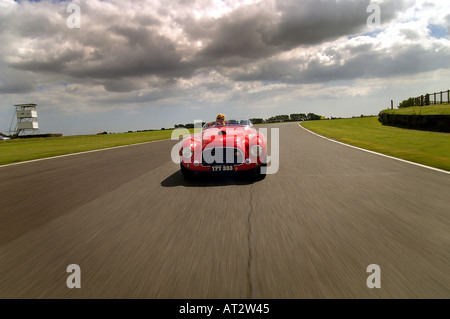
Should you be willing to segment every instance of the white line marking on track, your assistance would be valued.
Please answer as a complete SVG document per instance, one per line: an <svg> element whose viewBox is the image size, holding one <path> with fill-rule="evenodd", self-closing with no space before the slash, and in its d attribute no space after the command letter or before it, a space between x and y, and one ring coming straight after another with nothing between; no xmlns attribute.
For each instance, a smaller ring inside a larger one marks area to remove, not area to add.
<svg viewBox="0 0 450 319"><path fill-rule="evenodd" d="M352 145L337 141L333 139L323 136L303 127L300 122L298 125L303 129L309 132L310 133L327 140L333 142L346 146L359 150L374 154L399 161L411 164L417 166L429 169L443 173L448 174L450 174L450 172L448 171L421 164L410 161L395 157L369 150L358 147Z"/></svg>
<svg viewBox="0 0 450 319"><path fill-rule="evenodd" d="M164 140L160 140L145 142L132 144L119 146L105 148L87 151L85 151L73 153L61 155L49 157L36 159L32 160L13 163L8 164L0 165L0 168L5 167L19 165L24 164L41 161L54 159L59 158L72 156L103 151L108 150L122 148L152 143L165 141L172 140L170 139L162 139Z"/></svg>

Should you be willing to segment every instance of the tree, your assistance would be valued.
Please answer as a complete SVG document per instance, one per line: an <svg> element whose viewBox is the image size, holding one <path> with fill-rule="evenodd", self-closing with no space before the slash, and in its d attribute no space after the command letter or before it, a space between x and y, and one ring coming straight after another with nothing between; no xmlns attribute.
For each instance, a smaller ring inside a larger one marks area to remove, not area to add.
<svg viewBox="0 0 450 319"><path fill-rule="evenodd" d="M308 113L307 118L307 120L321 120L321 116L313 113Z"/></svg>
<svg viewBox="0 0 450 319"><path fill-rule="evenodd" d="M290 114L290 121L305 121L307 118L306 114L302 113L298 114Z"/></svg>
<svg viewBox="0 0 450 319"><path fill-rule="evenodd" d="M251 118L250 121L254 124L263 124L264 122L265 121L261 118Z"/></svg>
<svg viewBox="0 0 450 319"><path fill-rule="evenodd" d="M410 97L410 98L401 102L398 106L398 108L404 108L414 106L414 98Z"/></svg>
<svg viewBox="0 0 450 319"><path fill-rule="evenodd" d="M282 122L289 121L289 116L287 115L277 115L275 116L271 117L265 121L267 122L265 123L271 123Z"/></svg>

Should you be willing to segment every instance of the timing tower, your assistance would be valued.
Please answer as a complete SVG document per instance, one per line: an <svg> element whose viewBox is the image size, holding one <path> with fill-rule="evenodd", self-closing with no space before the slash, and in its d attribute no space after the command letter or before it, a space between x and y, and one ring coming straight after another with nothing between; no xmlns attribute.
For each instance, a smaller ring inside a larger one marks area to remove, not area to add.
<svg viewBox="0 0 450 319"><path fill-rule="evenodd" d="M17 126L15 132L15 136L24 135L29 135L39 133L38 126L36 104L15 104L16 111L15 112L17 120Z"/></svg>

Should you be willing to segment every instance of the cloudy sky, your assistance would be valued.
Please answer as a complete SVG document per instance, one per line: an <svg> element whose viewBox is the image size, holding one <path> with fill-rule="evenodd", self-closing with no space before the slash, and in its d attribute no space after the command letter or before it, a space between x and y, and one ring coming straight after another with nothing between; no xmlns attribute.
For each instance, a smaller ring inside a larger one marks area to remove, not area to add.
<svg viewBox="0 0 450 319"><path fill-rule="evenodd" d="M230 116L267 118L274 115L311 112L329 117L346 117L377 114L393 100L395 105L410 96L450 89L450 6L447 0L437 1L389 0L381 1L355 0L141 0L20 1L0 0L0 131L8 132L16 103L37 103L40 133L93 134L99 131L118 132L137 130L167 128L179 123L192 123L195 119L211 120L220 112ZM76 11L67 10L70 4L77 4L80 10L80 28L74 28ZM370 3L380 7L380 21L376 19L377 10L368 10Z"/></svg>

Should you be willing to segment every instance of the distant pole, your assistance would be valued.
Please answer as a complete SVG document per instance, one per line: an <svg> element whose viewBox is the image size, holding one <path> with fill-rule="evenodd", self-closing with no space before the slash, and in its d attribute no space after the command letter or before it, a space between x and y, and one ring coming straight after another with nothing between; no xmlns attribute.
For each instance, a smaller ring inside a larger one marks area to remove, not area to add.
<svg viewBox="0 0 450 319"><path fill-rule="evenodd" d="M393 100L391 100L391 109L393 109Z"/></svg>
<svg viewBox="0 0 450 319"><path fill-rule="evenodd" d="M447 93L447 103L450 103L450 90L448 90Z"/></svg>
<svg viewBox="0 0 450 319"><path fill-rule="evenodd" d="M440 91L440 104L443 104L443 93L444 92Z"/></svg>

